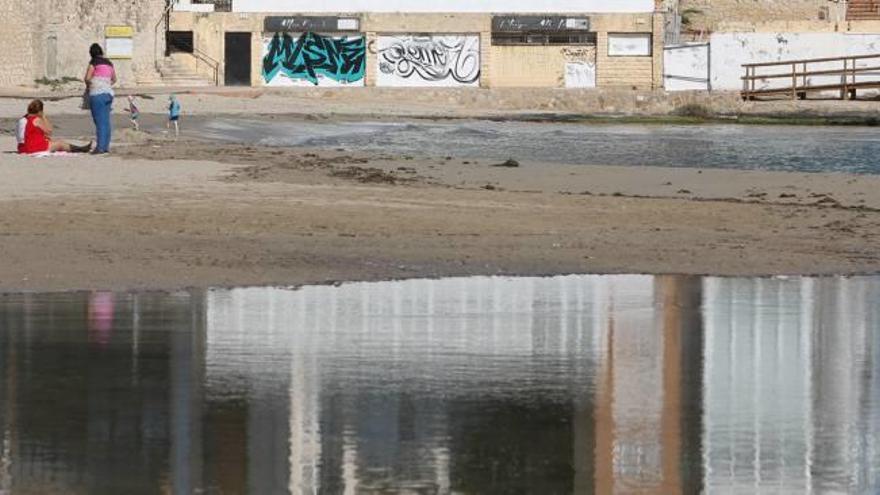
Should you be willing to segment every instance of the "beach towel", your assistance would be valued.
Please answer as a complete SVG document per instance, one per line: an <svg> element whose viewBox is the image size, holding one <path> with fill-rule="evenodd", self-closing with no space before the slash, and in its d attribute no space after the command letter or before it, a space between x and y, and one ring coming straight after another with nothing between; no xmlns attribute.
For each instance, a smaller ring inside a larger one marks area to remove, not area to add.
<svg viewBox="0 0 880 495"><path fill-rule="evenodd" d="M41 158L54 157L68 156L85 155L85 153L73 153L62 151L55 152L47 151L29 154L23 155L26 156Z"/></svg>

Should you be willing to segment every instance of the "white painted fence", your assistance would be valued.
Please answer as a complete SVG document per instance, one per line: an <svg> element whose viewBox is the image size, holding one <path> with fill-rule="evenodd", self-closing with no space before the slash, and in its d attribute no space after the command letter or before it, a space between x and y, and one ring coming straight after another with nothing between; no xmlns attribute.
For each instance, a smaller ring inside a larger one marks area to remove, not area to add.
<svg viewBox="0 0 880 495"><path fill-rule="evenodd" d="M710 75L709 70L709 54L710 47L709 43L695 43L691 44L673 45L664 48L664 88L668 91L701 90L709 90Z"/></svg>

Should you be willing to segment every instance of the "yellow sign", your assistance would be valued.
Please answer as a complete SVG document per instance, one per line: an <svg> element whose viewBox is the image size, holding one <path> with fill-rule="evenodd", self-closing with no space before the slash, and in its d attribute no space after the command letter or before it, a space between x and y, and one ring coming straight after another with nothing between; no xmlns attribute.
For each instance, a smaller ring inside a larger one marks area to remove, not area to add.
<svg viewBox="0 0 880 495"><path fill-rule="evenodd" d="M132 38L134 34L134 29L130 26L106 26L105 31L105 36L108 38Z"/></svg>

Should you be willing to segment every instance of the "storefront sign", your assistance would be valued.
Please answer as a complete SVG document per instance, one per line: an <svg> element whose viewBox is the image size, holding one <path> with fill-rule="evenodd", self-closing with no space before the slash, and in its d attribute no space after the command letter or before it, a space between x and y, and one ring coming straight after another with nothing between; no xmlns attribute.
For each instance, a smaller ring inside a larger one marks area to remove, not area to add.
<svg viewBox="0 0 880 495"><path fill-rule="evenodd" d="M588 17L544 16L494 16L492 20L492 26L493 32L522 32L526 31L533 32L543 32L566 31L576 30L579 31L589 31L590 27L590 21Z"/></svg>
<svg viewBox="0 0 880 495"><path fill-rule="evenodd" d="M359 19L355 18L327 17L323 16L270 16L265 18L264 23L264 32L334 32L359 31Z"/></svg>
<svg viewBox="0 0 880 495"><path fill-rule="evenodd" d="M133 27L129 26L105 26L105 36L109 38L132 38L134 35L134 31Z"/></svg>

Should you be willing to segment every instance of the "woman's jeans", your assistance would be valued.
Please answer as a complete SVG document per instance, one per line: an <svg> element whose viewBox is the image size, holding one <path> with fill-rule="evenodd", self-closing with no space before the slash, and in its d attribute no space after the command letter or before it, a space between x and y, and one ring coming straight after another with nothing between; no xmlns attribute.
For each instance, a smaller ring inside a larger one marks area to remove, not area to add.
<svg viewBox="0 0 880 495"><path fill-rule="evenodd" d="M111 138L111 109L113 100L113 96L109 94L90 95L90 102L91 112L96 129L97 139L96 152L108 152Z"/></svg>

